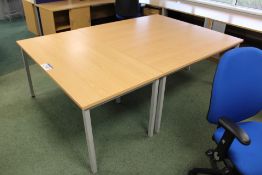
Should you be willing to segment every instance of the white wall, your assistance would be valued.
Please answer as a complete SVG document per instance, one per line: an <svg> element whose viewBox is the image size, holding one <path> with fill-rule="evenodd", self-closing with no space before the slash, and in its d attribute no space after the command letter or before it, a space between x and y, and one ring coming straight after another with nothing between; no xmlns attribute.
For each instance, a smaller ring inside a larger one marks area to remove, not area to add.
<svg viewBox="0 0 262 175"><path fill-rule="evenodd" d="M22 15L23 13L23 9L22 5L21 0L7 0L10 4L10 6L11 10L15 10L16 11L20 14ZM9 9L9 8L5 2L7 1L5 0L0 0L0 20L4 19L5 13L7 13Z"/></svg>
<svg viewBox="0 0 262 175"><path fill-rule="evenodd" d="M0 20L4 18L4 4L2 0L0 2Z"/></svg>

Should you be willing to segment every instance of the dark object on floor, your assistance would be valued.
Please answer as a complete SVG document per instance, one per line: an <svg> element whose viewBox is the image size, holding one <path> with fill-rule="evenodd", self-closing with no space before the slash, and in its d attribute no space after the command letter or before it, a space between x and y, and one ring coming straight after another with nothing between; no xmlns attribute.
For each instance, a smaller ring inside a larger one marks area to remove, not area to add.
<svg viewBox="0 0 262 175"><path fill-rule="evenodd" d="M141 16L141 8L138 0L116 0L115 3L115 5L116 17L120 20L133 18Z"/></svg>

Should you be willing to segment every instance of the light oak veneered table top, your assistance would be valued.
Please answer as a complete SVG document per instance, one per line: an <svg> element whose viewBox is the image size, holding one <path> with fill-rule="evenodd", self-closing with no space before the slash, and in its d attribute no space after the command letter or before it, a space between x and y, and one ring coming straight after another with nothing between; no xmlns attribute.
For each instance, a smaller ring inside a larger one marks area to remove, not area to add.
<svg viewBox="0 0 262 175"><path fill-rule="evenodd" d="M17 42L24 51L34 60L40 65L47 63L52 65L53 69L45 72L76 102L81 109L88 109L140 87L193 63L204 59L219 52L235 46L243 41L237 38L203 28L166 17L158 15L144 17L117 22L85 28L72 31L23 40Z"/></svg>
<svg viewBox="0 0 262 175"><path fill-rule="evenodd" d="M148 66L141 63L134 59L131 59L127 56L119 52L112 50L99 42L95 38L83 37L83 34L76 30L67 32L29 39L23 40L17 42L23 49L36 63L40 65L48 63L54 68L46 72L71 98L81 109L88 109L126 93L147 84L152 82L159 77L159 73ZM92 28L87 28L86 31L92 31Z"/></svg>
<svg viewBox="0 0 262 175"><path fill-rule="evenodd" d="M97 26L96 29L91 32L85 29L78 30L86 37L93 37L100 41L104 45L111 50L122 53L161 72L162 76L167 75L194 63L234 47L244 41L238 38L214 31L198 26L194 25L170 18L159 15L153 15L153 16L137 18L136 20L126 20L119 23L113 23Z"/></svg>

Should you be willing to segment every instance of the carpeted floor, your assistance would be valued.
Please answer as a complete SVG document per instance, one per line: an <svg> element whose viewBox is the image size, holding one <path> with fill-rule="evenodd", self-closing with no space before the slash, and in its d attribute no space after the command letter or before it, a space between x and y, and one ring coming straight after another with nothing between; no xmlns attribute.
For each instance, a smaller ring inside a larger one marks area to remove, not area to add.
<svg viewBox="0 0 262 175"><path fill-rule="evenodd" d="M96 108L91 111L93 129L98 165L98 175L184 175L191 167L205 167L210 165L204 154L205 150L213 146L211 139L213 128L206 120L206 116L208 108L211 86L216 64L209 61L204 61L192 66L192 71L182 70L168 77L163 113L161 133L149 139L146 134L148 119L151 90L150 86L145 87L123 97L121 104L110 102ZM36 94L36 99L30 98L25 73L20 55L20 51L15 41L19 39L33 37L27 30L23 20L17 20L10 23L6 21L0 22L0 131L0 175L91 175L88 160L87 151L81 111L63 92L35 63L30 66Z"/></svg>

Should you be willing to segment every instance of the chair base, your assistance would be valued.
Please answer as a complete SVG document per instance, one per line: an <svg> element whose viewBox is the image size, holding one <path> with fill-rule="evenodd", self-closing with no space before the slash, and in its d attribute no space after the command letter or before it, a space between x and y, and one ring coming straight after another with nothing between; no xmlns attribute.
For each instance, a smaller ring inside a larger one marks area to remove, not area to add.
<svg viewBox="0 0 262 175"><path fill-rule="evenodd" d="M188 175L193 175L202 174L217 175L225 175L223 171L214 169L202 168L196 168L192 169L191 171L189 171Z"/></svg>
<svg viewBox="0 0 262 175"><path fill-rule="evenodd" d="M215 150L210 149L206 151L206 156L209 157L212 168L195 168L189 171L188 174L189 175L207 174L208 175L235 175L239 174L234 168L232 163L228 159L220 160L216 157L216 155ZM222 160L225 166L225 167L221 169L219 169L217 165L219 161L220 163Z"/></svg>

